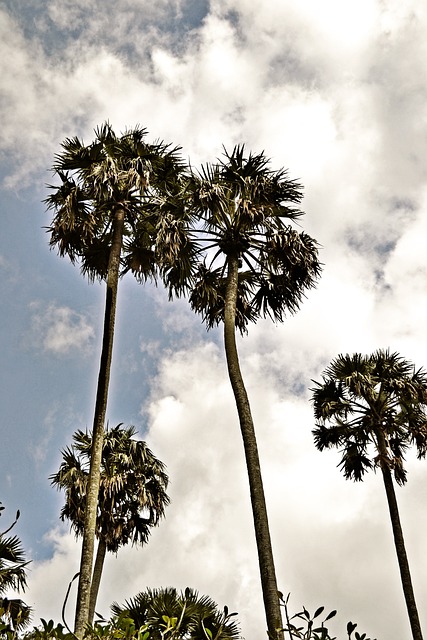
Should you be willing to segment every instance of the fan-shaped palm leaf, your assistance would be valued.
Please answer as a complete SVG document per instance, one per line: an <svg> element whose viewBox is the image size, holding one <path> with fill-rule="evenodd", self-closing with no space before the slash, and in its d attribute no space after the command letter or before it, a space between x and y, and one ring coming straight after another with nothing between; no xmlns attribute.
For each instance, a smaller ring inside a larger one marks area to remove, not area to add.
<svg viewBox="0 0 427 640"><path fill-rule="evenodd" d="M112 612L116 617L125 614L132 619L137 628L147 624L153 640L160 640L164 637L165 629L169 625L171 633L165 637L186 640L205 640L209 638L216 640L236 640L241 637L238 626L231 618L226 607L223 613L219 611L217 605L209 596L199 595L197 591L188 588L183 592L179 592L173 587L158 589L148 589L127 601L122 605L112 604Z"/></svg>
<svg viewBox="0 0 427 640"><path fill-rule="evenodd" d="M24 591L27 585L27 578L26 571L29 561L25 561L25 554L20 539L14 535L6 535L15 525L20 515L19 509L14 521L6 530L0 533L0 619L4 621L7 625L15 630L20 630L29 623L31 615L31 608L26 605L21 599L5 597L4 594L11 590ZM0 502L0 512L5 509Z"/></svg>

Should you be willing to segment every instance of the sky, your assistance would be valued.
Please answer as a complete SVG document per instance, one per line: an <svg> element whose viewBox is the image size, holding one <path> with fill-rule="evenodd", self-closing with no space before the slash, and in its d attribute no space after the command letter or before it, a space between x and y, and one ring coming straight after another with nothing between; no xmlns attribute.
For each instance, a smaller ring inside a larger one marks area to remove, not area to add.
<svg viewBox="0 0 427 640"><path fill-rule="evenodd" d="M279 588L290 595L290 610L339 609L332 630L342 639L349 619L372 638L409 640L410 635L381 477L373 473L357 484L345 480L338 468L338 452L319 453L313 445L310 389L336 355L388 348L427 368L427 273L425 241L427 230L427 7L424 0L256 0L158 0L2 0L0 7L0 184L1 400L0 501L5 505L0 530L4 530L19 507L22 516L15 528L31 561L24 600L34 608L34 622L41 618L59 620L66 589L79 564L79 544L58 517L63 498L49 483L75 430L92 427L104 303L104 286L87 282L76 267L49 250L45 205L53 161L63 139L77 135L89 144L96 126L108 120L117 133L138 124L148 129L149 137L181 146L184 157L197 167L241 143L256 153L264 150L275 170L284 167L304 185L302 228L320 243L324 274L297 314L280 324L261 320L238 342L241 364L251 402L261 458ZM107 560L97 608L107 618L112 601L123 602L148 586L191 587L236 611L246 640L266 637L248 488L237 416L227 376L220 328L207 332L185 300L169 302L165 291L126 277L120 282L108 422L133 425L169 470L171 505L145 548L125 548ZM427 631L427 544L427 462L408 455L408 482L397 494L422 627ZM70 626L73 619L72 596L66 613Z"/></svg>

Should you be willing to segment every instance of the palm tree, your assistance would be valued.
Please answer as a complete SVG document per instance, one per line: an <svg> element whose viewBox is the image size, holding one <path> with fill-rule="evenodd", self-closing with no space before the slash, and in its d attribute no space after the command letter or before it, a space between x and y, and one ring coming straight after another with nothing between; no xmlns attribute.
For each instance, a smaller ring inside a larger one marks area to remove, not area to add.
<svg viewBox="0 0 427 640"><path fill-rule="evenodd" d="M19 591L25 591L26 585L26 568L30 562L25 560L24 550L22 548L20 539L16 536L8 536L6 535L15 525L21 514L18 509L14 522L4 531L0 533L0 619L3 619L12 625L14 629L19 629L25 626L29 622L31 614L31 608L26 605L21 599L15 598L11 599L4 596L5 593L11 589ZM0 515L4 508L0 502Z"/></svg>
<svg viewBox="0 0 427 640"><path fill-rule="evenodd" d="M317 427L313 430L315 446L321 451L335 446L341 450L340 466L346 479L361 481L368 470L380 468L383 478L390 515L401 578L413 639L423 640L400 519L393 479L401 486L405 484L407 475L404 465L406 451L411 445L415 445L418 458L425 458L427 448L427 372L421 369L416 370L414 365L388 350L378 350L371 355L339 355L323 373L323 381L314 388L312 398Z"/></svg>
<svg viewBox="0 0 427 640"><path fill-rule="evenodd" d="M111 606L113 614L118 617L126 616L131 619L137 629L146 625L150 633L150 640L162 640L166 638L176 640L205 640L209 638L213 640L236 640L241 637L238 625L230 619L234 614L228 614L228 608L224 606L224 611L220 612L215 602L209 596L200 596L197 591L187 588L179 593L175 588L163 588L159 589L148 589L121 605L115 603Z"/></svg>
<svg viewBox="0 0 427 640"><path fill-rule="evenodd" d="M86 147L77 137L62 142L63 151L56 156L53 172L60 180L60 187L51 187L54 191L45 201L48 208L54 210L55 214L49 230L51 247L57 247L61 256L67 255L73 263L80 261L82 273L92 279L106 280L106 298L103 337L93 424L93 442L88 485L75 622L75 633L80 639L89 620L90 583L92 570L102 446L107 405L113 343L118 283L119 277L131 270L139 280L155 279L159 272L172 290L178 291L191 268L191 244L186 242L186 218L178 197L182 189L183 165L178 152L162 142L151 144L145 142L146 130L136 126L118 137L107 123L95 130L96 139Z"/></svg>
<svg viewBox="0 0 427 640"><path fill-rule="evenodd" d="M293 313L297 311L307 289L313 287L320 273L316 242L306 234L295 229L284 221L294 221L303 214L296 206L302 200L302 185L288 178L285 170L274 171L269 168L269 161L263 153L245 157L244 146L236 146L231 154L225 153L225 160L205 167L192 177L192 206L198 217L202 228L198 230L199 252L204 245L205 257L198 270L198 276L190 295L190 304L195 311L200 313L208 329L223 322L225 351L229 375L236 403L245 452L267 625L270 638L283 638L282 625L276 577L256 438L250 406L240 367L236 343L236 327L243 335L249 322L256 322L261 315L281 322L286 312Z"/></svg>
<svg viewBox="0 0 427 640"><path fill-rule="evenodd" d="M119 423L115 428L105 431L101 463L101 473L96 526L96 536L98 540L98 546L91 583L90 606L90 622L93 619L106 551L117 553L118 549L129 542L143 544L147 543L153 526L157 525L170 501L167 492L168 478L163 463L155 457L144 441L134 439L136 432L134 427L123 428ZM58 472L50 477L52 484L66 492L66 501L61 511L61 519L70 521L71 525L77 536L82 536L84 532L84 518L92 442L92 435L79 430L73 435L73 445L64 449L62 453L63 459Z"/></svg>

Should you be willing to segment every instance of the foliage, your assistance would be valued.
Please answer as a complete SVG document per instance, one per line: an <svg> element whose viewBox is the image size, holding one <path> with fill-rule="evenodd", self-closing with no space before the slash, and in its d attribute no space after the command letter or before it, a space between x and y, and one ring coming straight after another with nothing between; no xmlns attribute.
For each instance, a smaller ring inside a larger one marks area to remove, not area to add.
<svg viewBox="0 0 427 640"><path fill-rule="evenodd" d="M237 640L241 637L236 623L230 620L237 614L228 612L227 606L221 613L211 599L205 596L199 597L197 593L188 588L182 593L178 594L176 589L170 589L149 590L137 596L122 607L116 604L112 606L115 614L111 620L97 623L86 628L85 635L86 640ZM338 640L331 633L328 622L337 615L337 611L333 610L323 618L325 607L320 606L312 615L305 607L299 612L289 617L288 610L289 594L286 601L280 593L281 603L285 610L287 623L284 629L286 637L290 640ZM63 625L41 619L41 627L35 627L24 635L23 640L72 640L76 637L72 633L67 633ZM366 633L360 633L356 630L357 624L349 621L346 626L346 640L371 640ZM15 640L11 636L6 640Z"/></svg>
<svg viewBox="0 0 427 640"><path fill-rule="evenodd" d="M18 509L14 522L4 531L0 533L0 635L4 635L9 632L13 635L15 631L25 626L29 621L31 613L31 608L26 605L21 599L15 598L11 599L3 595L10 590L25 591L26 583L26 568L30 562L25 560L25 553L21 546L21 542L17 536L7 536L20 517L20 513ZM0 502L0 515L4 508Z"/></svg>
<svg viewBox="0 0 427 640"><path fill-rule="evenodd" d="M238 329L243 333L249 322L255 322L261 315L281 322L285 312L293 313L297 311L306 291L314 285L321 272L316 241L306 234L284 223L284 219L295 221L304 214L297 207L302 198L302 187L297 181L289 179L285 169L274 171L269 167L269 159L262 153L245 155L244 145L238 145L231 153L225 152L225 159L203 167L199 174L193 173L190 185L192 192L192 206L203 227L197 230L200 252L206 256L200 264L190 298L191 307L202 316L208 329L224 321L227 262L232 255L239 259L238 293L235 322Z"/></svg>
<svg viewBox="0 0 427 640"><path fill-rule="evenodd" d="M24 635L22 640L75 640L75 635L69 632L61 623L55 624L53 620L46 621L45 619L40 618L41 626L35 627Z"/></svg>
<svg viewBox="0 0 427 640"><path fill-rule="evenodd" d="M108 550L116 553L119 547L129 542L142 544L148 541L151 527L157 525L169 501L166 491L168 479L163 463L155 457L144 441L134 438L136 431L134 427L123 428L121 424L105 431L103 442L100 491L99 489L96 535L105 542ZM57 473L50 477L52 484L66 491L66 501L61 510L61 520L69 519L76 535L83 535L85 505L92 440L92 434L78 430L73 436L73 444L62 451L63 460Z"/></svg>
<svg viewBox="0 0 427 640"><path fill-rule="evenodd" d="M285 610L285 615L287 623L284 629L290 640L338 640L330 635L329 628L324 624L336 616L337 611L332 609L324 618L322 615L325 610L325 606L319 606L312 616L305 607L300 611L289 618L288 609L289 593L285 601L282 594L280 593L281 603ZM356 631L357 624L350 621L346 625L347 640L372 640L364 633L361 634Z"/></svg>
<svg viewBox="0 0 427 640"><path fill-rule="evenodd" d="M150 635L146 637L152 640L174 639L191 640L232 640L240 637L238 625L231 619L237 614L229 613L227 606L221 613L216 604L209 596L199 595L197 591L187 588L179 593L176 588L165 588L163 589L148 589L121 605L114 603L112 607L113 613L121 620L123 615L131 620L137 629L145 628Z"/></svg>
<svg viewBox="0 0 427 640"><path fill-rule="evenodd" d="M324 372L322 383L316 382L312 397L317 424L313 432L316 447L321 451L327 448L336 447L341 449L341 460L339 464L346 478L360 481L367 470L383 466L390 468L398 485L406 483L405 454L410 445L415 445L418 458L424 458L427 451L427 372L416 367L398 355L387 350L379 350L371 355L339 355Z"/></svg>
<svg viewBox="0 0 427 640"><path fill-rule="evenodd" d="M111 620L99 622L93 625L87 625L84 636L88 640L237 640L241 637L236 623L231 619L237 614L228 612L227 606L221 612L208 596L199 596L197 592L188 588L179 594L175 588L149 590L141 593L122 607L113 604L114 615ZM25 634L22 640L75 640L74 634L67 633L63 625L41 619L41 627L34 627L32 631Z"/></svg>
<svg viewBox="0 0 427 640"><path fill-rule="evenodd" d="M156 458L144 442L135 438L136 430L132 427L125 428L120 424L114 428L107 430L103 437L95 531L99 543L92 575L90 590L89 621L93 620L106 551L117 553L118 549L129 542L143 544L148 541L152 527L158 524L169 501L166 491L168 479L163 463ZM85 525L85 515L93 439L91 434L78 430L73 436L73 445L62 451L63 459L58 472L51 477L52 483L66 492L66 500L61 512L61 520L68 519L77 536L84 535Z"/></svg>
<svg viewBox="0 0 427 640"><path fill-rule="evenodd" d="M50 247L57 247L61 256L67 255L73 264L79 260L82 273L90 279L106 280L116 212L119 207L124 211L124 239L120 260L120 275L132 271L139 281L155 279L160 270L173 290L179 290L183 279L192 271L191 244L187 242L187 224L186 211L181 205L181 194L184 188L184 167L179 148L173 148L161 141L146 143L147 130L138 126L117 136L108 122L95 129L95 140L87 146L76 137L66 139L62 144L62 152L56 155L53 172L60 182L59 186L50 186L52 193L45 201L48 208L54 211L53 223L46 229L50 234Z"/></svg>

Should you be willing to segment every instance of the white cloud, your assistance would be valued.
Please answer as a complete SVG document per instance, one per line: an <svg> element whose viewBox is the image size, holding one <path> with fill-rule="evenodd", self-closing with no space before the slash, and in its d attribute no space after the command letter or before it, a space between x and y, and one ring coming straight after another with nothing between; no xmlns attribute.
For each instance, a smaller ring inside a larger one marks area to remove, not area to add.
<svg viewBox="0 0 427 640"><path fill-rule="evenodd" d="M37 612L37 617L32 622L37 626L40 616L48 621L52 619L55 623L62 622L61 613L67 590L68 584L79 569L79 544L71 534L64 533L64 529L57 528L50 531L44 538L44 543L52 546L52 557L43 561L32 561L29 570L28 583L29 587L22 599ZM73 606L75 602L75 594L72 590L66 611L66 621L73 628ZM76 581L73 586L75 591Z"/></svg>
<svg viewBox="0 0 427 640"><path fill-rule="evenodd" d="M152 134L182 145L194 164L216 158L224 145L246 142L255 152L264 149L275 167L285 166L306 185L304 228L320 241L325 270L316 292L310 292L299 314L278 326L262 321L239 344L259 439L281 589L292 592L292 607L338 607L342 631L348 618L359 622L361 630L381 638L409 637L381 478L373 475L359 486L344 481L336 467L337 455L315 452L310 433L313 423L307 389L336 354L390 346L419 365L427 362L425 331L427 290L423 242L426 235L425 148L427 125L425 74L427 14L423 0L380 2L317 2L214 0L204 23L177 42L152 22L148 28L131 25L135 2L110 3L101 16L94 1L83 14L82 3L49 3L50 17L58 29L85 24L82 38L65 40L59 54L49 56L35 38L30 42L6 12L0 11L3 28L0 60L4 105L1 109L4 154L19 160L7 183L14 186L50 165L61 140L68 135L82 135L89 142L93 127L108 118L117 130L140 122ZM221 349L210 342L195 345L191 315L183 302L165 307L159 298L159 322L187 348L171 353L144 336L140 345L145 354L158 357L158 372L146 410L150 419L149 441L155 453L165 461L170 472L172 505L145 550L124 550L108 563L99 606L104 614L112 600L122 601L147 586L193 586L238 611L247 638L263 637L264 627L248 492L237 418ZM37 346L59 355L90 350L94 335L90 319L63 305L33 306ZM398 493L419 602L425 601L425 526L426 473L423 464L411 460L408 486ZM55 534L55 553L51 561L34 565L30 583L38 616L58 618L65 579L76 571L75 549L67 536ZM144 3L146 10L179 12L179 3ZM106 21L117 26L110 44L104 36ZM119 40L132 46L132 56L118 46Z"/></svg>
<svg viewBox="0 0 427 640"><path fill-rule="evenodd" d="M91 352L95 334L93 326L86 316L65 306L57 306L54 302L44 307L41 302L33 302L30 306L32 314L32 341L34 346L58 355L68 355L74 353L87 355Z"/></svg>
<svg viewBox="0 0 427 640"><path fill-rule="evenodd" d="M208 342L165 356L161 361L158 375L152 384L149 432L146 439L155 454L166 463L171 480L170 489L171 502L163 522L153 532L149 544L142 549L122 549L116 559L108 557L98 608L105 616L112 601L123 601L149 586L191 586L238 611L245 637L263 637L264 627L255 545L243 451L236 412L221 350ZM322 604L339 610L337 631L342 634L348 619L359 621L359 629L380 637L405 637L407 627L385 498L380 476L371 473L361 484L345 482L336 466L339 456L333 452L321 454L314 449L311 433L313 418L307 397L293 397L287 390L286 380L273 380L265 374L271 353L254 359L250 354L253 343L243 350L242 366L251 400L258 437L279 585L283 592L292 592L291 605L294 611L304 605L311 609ZM427 594L421 580L426 568L421 551L424 541L422 522L427 521L427 515L419 514L426 474L421 463L410 458L408 486L398 492L409 555L421 603ZM64 577L73 575L76 559L69 538L55 536L56 551L53 560L34 566L30 594L37 594L37 614L45 617L58 610L64 588ZM275 335L279 350L284 355L289 342ZM283 362L283 371L292 366L292 350ZM306 370L311 368L310 356L306 353Z"/></svg>

